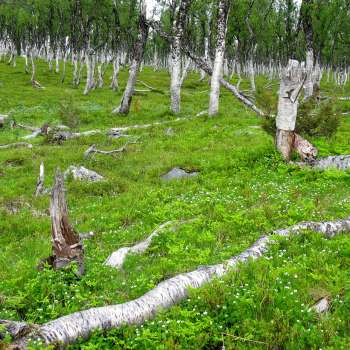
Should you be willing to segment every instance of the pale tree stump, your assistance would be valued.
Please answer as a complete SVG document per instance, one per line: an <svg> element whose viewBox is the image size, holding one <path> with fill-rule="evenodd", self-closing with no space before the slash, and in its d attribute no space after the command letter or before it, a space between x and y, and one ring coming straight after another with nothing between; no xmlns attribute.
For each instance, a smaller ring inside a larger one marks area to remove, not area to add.
<svg viewBox="0 0 350 350"><path fill-rule="evenodd" d="M53 256L47 260L52 264L54 269L59 269L64 267L73 262L77 262L79 269L79 273L81 276L84 272L84 264L83 260L84 254L83 246L79 236L70 224L68 217L68 213L64 190L64 178L60 170L56 171L55 183L52 190L50 206L50 211L52 227L52 248Z"/></svg>
<svg viewBox="0 0 350 350"><path fill-rule="evenodd" d="M290 160L293 150L297 152L303 161L310 163L315 161L318 151L311 143L304 139L299 135L295 133L296 120L297 116L299 95L304 84L306 77L304 65L295 60L289 60L288 66L283 70L281 80L279 93L278 110L276 121L276 147L286 161Z"/></svg>

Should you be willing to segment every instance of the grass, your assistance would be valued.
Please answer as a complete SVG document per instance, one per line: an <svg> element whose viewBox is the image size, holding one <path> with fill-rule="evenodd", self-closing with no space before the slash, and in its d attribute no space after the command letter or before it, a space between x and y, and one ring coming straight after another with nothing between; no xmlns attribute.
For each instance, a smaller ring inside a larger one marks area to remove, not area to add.
<svg viewBox="0 0 350 350"><path fill-rule="evenodd" d="M115 158L97 155L94 159L84 160L83 153L93 143L102 149L114 149L125 143L125 139L116 140L100 135L68 141L61 145L50 144L40 137L33 140L34 149L0 150L0 318L40 323L86 308L124 302L140 296L163 280L180 272L189 271L201 265L221 262L245 249L264 233L305 220L323 220L347 217L350 211L350 173L333 170L319 172L284 164L274 149L273 139L259 128L260 120L223 89L220 104L220 116L210 119L203 117L147 129L133 130L128 133L139 138L139 143L130 145L127 152ZM350 342L349 318L350 296L350 239L345 235L329 241L309 232L289 240L281 240L271 248L269 256L242 267L225 278L192 292L188 300L139 327L127 327L104 334L96 333L89 339L74 345L70 349L221 349L224 343L226 349L348 349ZM48 65L40 61L37 80L46 88L42 90L32 89L21 59L16 69L0 62L0 113L9 113L16 121L39 127L45 123L60 124L70 118L79 120L79 130L104 129L120 126L175 119L169 111L169 78L167 73L145 68L139 78L165 93L154 92L134 96L130 115L126 117L110 114L121 98L121 92L114 93L107 87L92 91L89 96L82 96L83 86L75 90L71 85L71 69L63 86L57 74L48 71ZM45 163L47 187L51 185L56 167L64 170L71 165L82 165L105 176L106 180L100 183L82 183L69 179L66 184L71 222L79 232L94 231L96 236L86 243L86 274L79 279L71 269L59 272L35 270L39 260L50 255L50 220L48 215L49 197L33 198L41 160ZM112 251L144 238L163 221L196 218L192 223L181 226L177 232L165 232L155 239L147 253L127 258L123 271L116 271L101 265ZM191 74L183 85L181 117L190 117L205 109L208 103L207 82L199 83L197 75ZM331 139L317 138L312 139L322 155L350 154L350 121L345 115L336 136ZM198 177L164 183L159 176L176 166L201 172ZM332 299L332 311L320 318L307 310L317 299L326 295ZM19 141L28 131L5 128L0 131L1 144ZM341 88L323 81L322 91L328 96L350 96L350 87ZM350 109L349 101L338 101L344 113ZM127 71L121 71L121 86L125 85ZM164 130L171 126L175 134L169 137ZM267 81L259 77L256 82L262 87Z"/></svg>

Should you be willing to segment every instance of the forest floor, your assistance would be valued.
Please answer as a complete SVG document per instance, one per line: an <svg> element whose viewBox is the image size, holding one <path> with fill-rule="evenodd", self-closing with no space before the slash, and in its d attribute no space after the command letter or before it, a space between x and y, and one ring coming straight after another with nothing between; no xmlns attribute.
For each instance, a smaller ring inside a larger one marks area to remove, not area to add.
<svg viewBox="0 0 350 350"><path fill-rule="evenodd" d="M350 171L315 171L285 164L275 150L273 139L261 129L261 121L223 89L218 117L209 119L205 116L126 132L139 142L129 145L126 152L115 157L100 155L86 161L82 155L92 143L104 150L116 149L126 143L126 138L112 139L103 134L67 141L60 145L49 143L42 135L28 142L34 143L32 149L0 150L0 318L40 323L86 308L124 302L140 296L167 278L203 265L222 262L247 248L262 234L306 220L320 221L348 217L350 213ZM138 327L125 327L104 334L97 332L89 339L69 348L76 349L224 349L266 349L350 349L350 237L345 235L328 240L313 232L306 232L289 239L280 239L265 257L251 262L224 278L192 292L187 300ZM83 85L78 89L72 88L70 68L64 85L60 83L59 75L49 72L47 64L39 63L37 79L46 89L33 89L20 60L16 69L0 62L0 113L8 114L18 122L39 127L45 123L74 125L81 131L155 122L176 119L169 112L169 77L165 71L157 72L147 68L140 75L141 80L160 90L136 95L133 100L130 115L126 117L110 114L120 101L121 92L112 92L107 86L82 96ZM94 231L95 237L85 242L86 274L77 278L73 268L58 272L35 269L40 259L50 255L50 240L49 195L33 198L41 160L45 163L46 185L51 187L56 167L65 170L71 165L81 165L104 176L106 180L96 183L79 182L69 178L66 184L69 212L72 223L78 232ZM102 265L112 251L145 238L161 223L179 219L195 219L173 231L162 231L145 254L128 256L122 272ZM181 117L188 118L207 108L209 88L207 82L198 82L198 75L192 74L183 84ZM335 138L311 138L322 155L350 154L350 119L350 115L344 117ZM198 171L199 176L166 182L159 177L174 167ZM31 132L20 129L2 128L0 132L0 144L18 142ZM325 296L331 300L331 310L320 317L309 309L316 301ZM350 96L350 85L345 88L323 83L322 92L330 96ZM350 101L339 101L344 112L350 111ZM120 81L123 88L128 71L122 71ZM259 77L257 84L262 86L267 82Z"/></svg>

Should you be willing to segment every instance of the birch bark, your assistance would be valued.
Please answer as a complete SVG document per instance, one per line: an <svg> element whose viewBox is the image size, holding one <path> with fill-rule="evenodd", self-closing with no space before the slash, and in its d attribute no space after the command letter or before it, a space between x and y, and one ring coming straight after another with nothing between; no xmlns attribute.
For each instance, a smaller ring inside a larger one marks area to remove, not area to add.
<svg viewBox="0 0 350 350"><path fill-rule="evenodd" d="M223 77L223 67L225 52L225 40L227 28L227 23L229 4L229 0L219 0L219 8L217 24L217 41L213 71L211 79L211 88L209 106L208 112L209 116L215 116L219 111L220 84L220 81Z"/></svg>

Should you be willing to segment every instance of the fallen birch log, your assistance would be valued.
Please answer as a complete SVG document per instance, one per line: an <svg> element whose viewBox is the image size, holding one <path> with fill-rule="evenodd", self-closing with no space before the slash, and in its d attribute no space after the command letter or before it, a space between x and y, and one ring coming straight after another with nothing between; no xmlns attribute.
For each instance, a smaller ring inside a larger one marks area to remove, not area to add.
<svg viewBox="0 0 350 350"><path fill-rule="evenodd" d="M166 229L174 230L180 225L189 221L169 221L162 224L156 229L144 240L131 247L123 247L112 253L107 259L104 264L105 265L120 269L122 268L124 263L126 259L129 254L140 254L144 252L148 249L151 244L153 239Z"/></svg>
<svg viewBox="0 0 350 350"><path fill-rule="evenodd" d="M17 142L19 143L15 143L4 145L0 145L0 150L3 149L20 148L29 148L29 149L33 148L33 145L25 142Z"/></svg>
<svg viewBox="0 0 350 350"><path fill-rule="evenodd" d="M327 237L331 238L341 233L350 232L350 217L346 219L326 222L303 222L285 229L273 231L271 235L265 235L261 237L250 247L240 254L220 264L200 267L193 271L180 274L162 282L153 289L137 299L121 304L92 308L61 317L40 326L29 335L18 339L14 344L19 349L26 349L31 339L39 339L46 345L66 346L75 342L80 338L87 338L93 331L117 328L129 325L141 324L147 320L153 318L160 310L169 308L187 297L190 289L200 287L216 277L221 277L236 268L242 263L246 263L251 259L255 260L265 254L268 250L269 245L275 242L274 237L279 236L287 237L298 233L302 230L309 230L321 233Z"/></svg>
<svg viewBox="0 0 350 350"><path fill-rule="evenodd" d="M116 134L114 133L119 133L131 130L140 129L145 129L150 128L154 126L165 125L165 124L174 123L178 122L191 120L199 117L203 115L204 114L197 114L197 115L190 117L187 118L183 117L175 118L177 119L163 121L146 124L139 124L122 127L111 128L108 133L111 135Z"/></svg>
<svg viewBox="0 0 350 350"><path fill-rule="evenodd" d="M345 170L349 168L350 168L350 155L340 155L338 156L331 156L318 159L317 159L312 162L297 162L293 164L295 164L302 167L308 167L312 169L324 170L331 169Z"/></svg>
<svg viewBox="0 0 350 350"><path fill-rule="evenodd" d="M80 132L60 131L52 131L51 134L52 132L51 138L53 141L60 142L72 139L83 137L94 136L92 135L102 134L102 131L100 130L89 130L91 131Z"/></svg>

